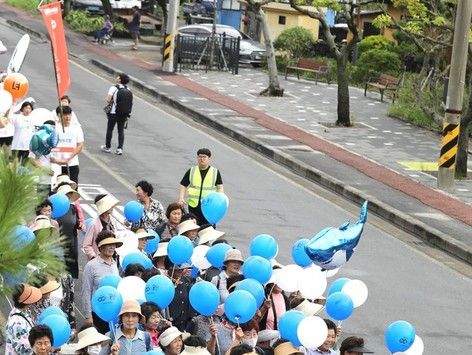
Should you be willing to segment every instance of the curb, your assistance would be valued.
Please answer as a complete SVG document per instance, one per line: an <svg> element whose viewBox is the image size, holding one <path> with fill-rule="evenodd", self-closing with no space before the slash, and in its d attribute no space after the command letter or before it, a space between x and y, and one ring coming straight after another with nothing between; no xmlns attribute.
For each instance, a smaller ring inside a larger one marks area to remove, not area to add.
<svg viewBox="0 0 472 355"><path fill-rule="evenodd" d="M47 41L47 37L42 33L34 30L30 28L25 26L20 23L13 20L7 19L6 21L10 26L15 27L39 39L43 41Z"/></svg>
<svg viewBox="0 0 472 355"><path fill-rule="evenodd" d="M369 210L384 219L401 229L418 237L472 265L472 248L460 242L440 231L420 221L353 187L348 185L337 179L300 161L277 149L273 149L256 140L249 138L237 131L227 127L207 116L186 106L173 98L160 94L157 89L130 75L130 81L136 88L170 106L190 116L195 120L219 131L265 156L270 159L288 168L293 172L334 192L355 203L359 204L369 199ZM97 67L110 74L115 75L122 72L115 68L95 59L89 61Z"/></svg>

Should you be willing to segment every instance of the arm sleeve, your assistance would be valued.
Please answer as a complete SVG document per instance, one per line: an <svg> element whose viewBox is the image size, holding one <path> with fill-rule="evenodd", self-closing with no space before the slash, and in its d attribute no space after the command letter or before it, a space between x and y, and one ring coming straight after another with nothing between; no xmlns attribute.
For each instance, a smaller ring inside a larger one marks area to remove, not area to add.
<svg viewBox="0 0 472 355"><path fill-rule="evenodd" d="M84 136L82 128L80 126L78 127L77 128L77 143L83 143L84 141Z"/></svg>
<svg viewBox="0 0 472 355"><path fill-rule="evenodd" d="M185 174L182 179L180 183L181 185L186 187L189 186L190 182L190 168Z"/></svg>
<svg viewBox="0 0 472 355"><path fill-rule="evenodd" d="M94 222L87 231L82 245L84 252L90 260L91 259L95 257L96 257L96 255L93 246L94 241L95 237L95 220Z"/></svg>
<svg viewBox="0 0 472 355"><path fill-rule="evenodd" d="M91 303L93 283L93 276L91 267L90 262L85 265L83 272L82 289L83 305L83 309L85 314L85 318L90 316L92 312Z"/></svg>
<svg viewBox="0 0 472 355"><path fill-rule="evenodd" d="M217 170L217 175L215 184L218 185L222 185L223 183L221 175L220 170Z"/></svg>

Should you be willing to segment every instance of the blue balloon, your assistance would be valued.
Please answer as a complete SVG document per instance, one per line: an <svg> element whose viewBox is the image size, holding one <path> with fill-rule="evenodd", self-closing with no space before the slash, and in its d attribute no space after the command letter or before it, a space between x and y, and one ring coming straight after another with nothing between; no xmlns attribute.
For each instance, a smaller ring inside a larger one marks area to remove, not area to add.
<svg viewBox="0 0 472 355"><path fill-rule="evenodd" d="M219 222L223 218L227 211L228 207L228 200L225 194L220 192L212 192L204 197L201 201L201 209L203 214L207 221L211 224L215 224Z"/></svg>
<svg viewBox="0 0 472 355"><path fill-rule="evenodd" d="M242 268L242 272L245 278L251 278L256 280L263 284L270 280L272 273L272 266L270 262L266 259L260 256L249 256L244 262Z"/></svg>
<svg viewBox="0 0 472 355"><path fill-rule="evenodd" d="M412 345L415 339L416 333L415 329L408 321L399 320L390 324L386 330L384 335L385 339L385 344L389 351L393 353L399 352L403 352L409 349Z"/></svg>
<svg viewBox="0 0 472 355"><path fill-rule="evenodd" d="M342 292L335 292L327 297L326 303L325 308L326 306L326 313L333 319L340 321L344 320L348 318L352 315L354 307L353 302L350 296Z"/></svg>
<svg viewBox="0 0 472 355"><path fill-rule="evenodd" d="M117 318L122 306L123 300L121 295L115 287L109 286L104 286L97 289L94 293L92 297L92 310L103 320L108 322L113 320Z"/></svg>
<svg viewBox="0 0 472 355"><path fill-rule="evenodd" d="M129 222L138 222L142 217L144 213L144 208L142 204L137 201L130 201L125 205L124 210L124 214L126 218Z"/></svg>
<svg viewBox="0 0 472 355"><path fill-rule="evenodd" d="M92 224L93 224L94 220L92 217L90 217L85 220L85 231L81 231L81 234L84 238L86 234Z"/></svg>
<svg viewBox="0 0 472 355"><path fill-rule="evenodd" d="M147 229L147 232L155 237L152 239L148 239L147 242L146 246L144 249L145 252L149 254L154 254L158 248L158 246L160 239L159 235L153 230L151 229Z"/></svg>
<svg viewBox="0 0 472 355"><path fill-rule="evenodd" d="M49 197L49 201L51 202L52 206L52 213L51 215L53 219L59 218L65 215L69 210L70 206L70 202L67 196L61 193L55 193Z"/></svg>
<svg viewBox="0 0 472 355"><path fill-rule="evenodd" d="M234 323L240 324L247 322L253 318L257 310L257 304L255 299L248 291L242 290L235 290L227 297L224 303L224 311L228 319Z"/></svg>
<svg viewBox="0 0 472 355"><path fill-rule="evenodd" d="M121 277L118 275L112 274L108 274L110 275L106 275L100 278L98 286L99 286L99 288L103 286L110 286L116 288L117 288L120 281L121 281Z"/></svg>
<svg viewBox="0 0 472 355"><path fill-rule="evenodd" d="M292 248L292 258L294 262L298 265L302 267L306 267L312 264L312 261L308 255L306 254L305 247L309 241L309 239L301 239L294 243L294 244Z"/></svg>
<svg viewBox="0 0 472 355"><path fill-rule="evenodd" d="M172 301L175 295L175 290L174 285L171 280L167 277L162 275L157 275L150 278L146 283L145 289L145 293L146 301L153 302L155 303L162 309L166 308Z"/></svg>
<svg viewBox="0 0 472 355"><path fill-rule="evenodd" d="M57 348L61 346L66 343L69 339L71 335L71 327L69 321L65 317L56 314L52 314L43 319L40 323L46 325L51 329L53 336L53 347Z"/></svg>
<svg viewBox="0 0 472 355"><path fill-rule="evenodd" d="M259 309L262 305L265 299L265 292L263 287L259 281L252 279L248 278L239 282L236 287L235 290L243 290L247 291L253 295L256 301L257 306Z"/></svg>
<svg viewBox="0 0 472 355"><path fill-rule="evenodd" d="M47 317L51 315L58 315L63 317L67 319L67 317L66 315L59 307L55 306L49 306L42 311L38 317L38 322L40 323Z"/></svg>
<svg viewBox="0 0 472 355"><path fill-rule="evenodd" d="M16 250L20 250L23 247L29 244L35 239L35 235L32 230L25 226L21 225L14 228L14 237L13 246Z"/></svg>
<svg viewBox="0 0 472 355"><path fill-rule="evenodd" d="M345 264L352 256L361 236L367 217L367 200L362 206L359 221L352 223L346 222L338 228L330 227L323 230L313 237L305 247L306 253L314 263L324 269L328 270L338 268Z"/></svg>
<svg viewBox="0 0 472 355"><path fill-rule="evenodd" d="M225 255L228 250L232 249L232 247L226 243L219 243L214 245L207 251L206 256L207 259L213 267L215 267L219 269L222 269L224 264Z"/></svg>
<svg viewBox="0 0 472 355"><path fill-rule="evenodd" d="M267 234L260 234L253 239L250 244L250 256L260 256L264 258L269 260L276 257L278 253L278 245L274 238Z"/></svg>
<svg viewBox="0 0 472 355"><path fill-rule="evenodd" d="M280 338L289 340L296 348L302 345L298 337L297 332L297 328L302 319L306 317L304 315L301 311L291 310L283 314L280 319L278 327L280 334Z"/></svg>
<svg viewBox="0 0 472 355"><path fill-rule="evenodd" d="M217 308L220 303L220 295L218 290L215 285L210 282L206 281L201 281L194 284L191 288L189 293L189 297L190 303L195 310L201 314L205 316L210 316L214 314Z"/></svg>
<svg viewBox="0 0 472 355"><path fill-rule="evenodd" d="M137 251L138 252L132 252L126 255L123 259L121 263L121 267L123 271L126 270L126 267L131 264L138 264L142 265L145 269L151 269L153 266L152 261L145 255L141 252Z"/></svg>
<svg viewBox="0 0 472 355"><path fill-rule="evenodd" d="M45 125L41 125L38 129L33 135L30 141L30 151L34 153L38 157L44 155L48 155L51 151L51 149L56 147L59 141L59 136L54 127L50 125L46 124Z"/></svg>
<svg viewBox="0 0 472 355"><path fill-rule="evenodd" d="M336 292L341 292L343 287L350 279L348 278L342 277L344 278L339 278L334 281L330 286L328 290L328 296Z"/></svg>
<svg viewBox="0 0 472 355"><path fill-rule="evenodd" d="M172 238L169 242L167 250L169 259L171 260L173 264L178 265L185 263L192 257L194 245L187 236L177 235Z"/></svg>

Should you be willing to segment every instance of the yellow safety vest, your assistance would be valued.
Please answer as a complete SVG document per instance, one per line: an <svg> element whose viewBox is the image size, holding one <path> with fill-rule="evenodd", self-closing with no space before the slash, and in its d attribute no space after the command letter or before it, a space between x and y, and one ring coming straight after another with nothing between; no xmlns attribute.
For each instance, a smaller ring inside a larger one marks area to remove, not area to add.
<svg viewBox="0 0 472 355"><path fill-rule="evenodd" d="M202 179L200 171L198 166L195 166L191 168L189 177L190 183L187 190L188 194L188 205L193 208L198 206L200 199L204 197L210 193L216 191L216 182L217 174L218 170L214 167L210 166L208 171L202 183Z"/></svg>

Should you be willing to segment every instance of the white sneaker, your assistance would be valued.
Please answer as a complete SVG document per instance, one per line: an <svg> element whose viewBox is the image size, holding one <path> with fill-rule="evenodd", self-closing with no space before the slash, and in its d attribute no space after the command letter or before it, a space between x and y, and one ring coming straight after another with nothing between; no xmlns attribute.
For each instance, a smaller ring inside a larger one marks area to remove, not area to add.
<svg viewBox="0 0 472 355"><path fill-rule="evenodd" d="M107 145L102 145L101 148L102 151L106 153L111 153L111 149L108 147L105 146Z"/></svg>
<svg viewBox="0 0 472 355"><path fill-rule="evenodd" d="M119 148L118 148L115 153L115 154L120 155L124 154L123 153L123 150Z"/></svg>

